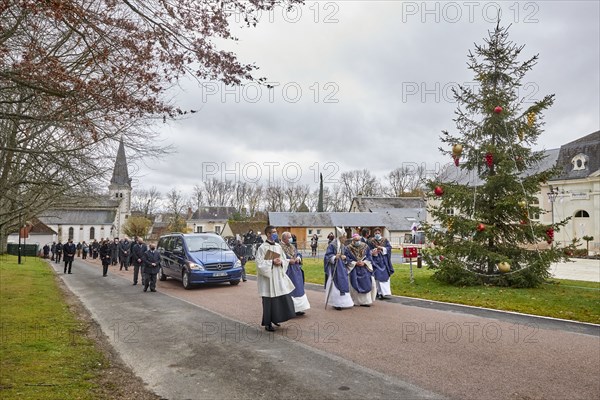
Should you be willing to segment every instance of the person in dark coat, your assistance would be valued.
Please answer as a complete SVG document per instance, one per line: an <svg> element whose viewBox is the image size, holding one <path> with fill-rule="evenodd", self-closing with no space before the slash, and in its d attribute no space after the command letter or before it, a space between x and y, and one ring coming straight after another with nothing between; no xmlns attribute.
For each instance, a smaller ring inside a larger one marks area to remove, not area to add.
<svg viewBox="0 0 600 400"><path fill-rule="evenodd" d="M98 253L103 267L103 277L107 277L108 268L111 263L112 258L111 251L108 240L104 240L101 244L98 249Z"/></svg>
<svg viewBox="0 0 600 400"><path fill-rule="evenodd" d="M133 278L133 285L137 285L138 281L138 277L141 273L142 277L142 285L144 285L144 278L143 273L139 270L143 267L145 254L148 249L146 245L143 242L142 238L138 238L137 242L132 247L132 263L134 267Z"/></svg>
<svg viewBox="0 0 600 400"><path fill-rule="evenodd" d="M143 291L146 292L149 286L151 291L152 292L156 292L156 282L157 274L160 268L161 258L159 253L156 249L154 244L150 244L150 248L144 255L143 280L144 287Z"/></svg>
<svg viewBox="0 0 600 400"><path fill-rule="evenodd" d="M84 240L82 243L82 259L86 259L89 252L89 246Z"/></svg>
<svg viewBox="0 0 600 400"><path fill-rule="evenodd" d="M79 243L76 246L77 253L77 257L81 257L82 246L81 242L77 242Z"/></svg>
<svg viewBox="0 0 600 400"><path fill-rule="evenodd" d="M63 249L63 245L60 240L59 241L56 245L55 252L56 252L55 257L55 261L56 263L60 263L62 256Z"/></svg>
<svg viewBox="0 0 600 400"><path fill-rule="evenodd" d="M318 236L317 234L313 234L313 235L311 238L310 244L311 248L311 255L314 257L318 256L317 255L318 241Z"/></svg>
<svg viewBox="0 0 600 400"><path fill-rule="evenodd" d="M127 272L129 267L131 248L131 243L126 236L119 244L119 255L120 269L121 271L124 267Z"/></svg>
<svg viewBox="0 0 600 400"><path fill-rule="evenodd" d="M99 250L101 243L99 243L95 238L91 245L92 258L95 259L97 258L99 254Z"/></svg>
<svg viewBox="0 0 600 400"><path fill-rule="evenodd" d="M119 249L119 239L114 237L114 241L110 243L109 247L111 251L111 264L113 265L117 265L118 261Z"/></svg>
<svg viewBox="0 0 600 400"><path fill-rule="evenodd" d="M242 270L242 281L245 282L247 281L245 267L246 261L247 263L246 251L246 247L242 242L241 240L237 240L235 245L232 249L240 261L241 262Z"/></svg>
<svg viewBox="0 0 600 400"><path fill-rule="evenodd" d="M72 239L69 239L67 243L63 246L63 251L64 255L63 258L65 266L64 267L64 273L72 274L71 270L73 261L76 253L76 245L74 244Z"/></svg>
<svg viewBox="0 0 600 400"><path fill-rule="evenodd" d="M43 248L43 258L46 259L49 257L50 250L50 246L47 244L45 244Z"/></svg>
<svg viewBox="0 0 600 400"><path fill-rule="evenodd" d="M51 254L51 261L55 261L56 247L56 242L53 242L50 248Z"/></svg>

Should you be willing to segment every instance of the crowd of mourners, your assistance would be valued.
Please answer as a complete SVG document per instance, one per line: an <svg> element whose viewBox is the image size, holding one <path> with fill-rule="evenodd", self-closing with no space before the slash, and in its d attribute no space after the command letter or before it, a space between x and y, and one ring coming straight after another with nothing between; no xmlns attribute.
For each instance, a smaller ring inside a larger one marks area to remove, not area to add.
<svg viewBox="0 0 600 400"><path fill-rule="evenodd" d="M149 288L152 292L156 292L156 277L160 267L160 254L156 251L154 244L146 245L142 238L135 237L132 241L127 237L121 238L93 240L90 244L85 241L74 244L71 238L64 244L60 241L47 244L43 247L43 256L57 263L65 262L64 273L72 274L72 264L75 257L99 259L103 267L103 276L107 277L109 265L119 265L119 270L128 270L133 267L133 285L137 285L140 277L145 292Z"/></svg>

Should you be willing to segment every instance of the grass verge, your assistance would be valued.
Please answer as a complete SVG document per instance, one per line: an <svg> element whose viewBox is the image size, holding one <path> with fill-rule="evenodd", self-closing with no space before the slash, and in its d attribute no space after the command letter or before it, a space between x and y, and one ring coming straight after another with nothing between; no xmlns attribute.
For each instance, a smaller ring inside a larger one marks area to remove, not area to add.
<svg viewBox="0 0 600 400"><path fill-rule="evenodd" d="M94 341L85 336L88 328L86 323L78 320L69 309L57 284L50 268L43 260L28 257L26 264L18 265L15 256L0 256L0 399L95 399L97 386L95 380L107 361L103 355L95 347Z"/></svg>
<svg viewBox="0 0 600 400"><path fill-rule="evenodd" d="M488 286L466 287L457 287L438 282L430 278L434 272L425 268L419 269L413 264L414 283L410 284L410 269L408 264L393 265L396 271L391 277L392 294L397 295L476 306L543 316L600 324L600 283L590 282L552 279L546 284L539 288L531 289L517 289ZM312 283L323 284L324 276L322 259L305 258L304 262L305 280ZM246 271L250 274L255 274L256 266L254 262L247 262Z"/></svg>

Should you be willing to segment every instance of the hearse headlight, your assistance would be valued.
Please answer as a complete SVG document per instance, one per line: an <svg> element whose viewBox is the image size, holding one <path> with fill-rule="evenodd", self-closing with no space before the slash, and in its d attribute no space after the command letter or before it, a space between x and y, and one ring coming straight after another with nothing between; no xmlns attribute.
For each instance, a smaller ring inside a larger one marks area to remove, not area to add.
<svg viewBox="0 0 600 400"><path fill-rule="evenodd" d="M234 264L234 268L241 268L242 266L242 264L240 260L238 260L240 259L236 260Z"/></svg>
<svg viewBox="0 0 600 400"><path fill-rule="evenodd" d="M188 265L191 270L196 270L203 271L204 269L204 267L198 264L190 262L188 262Z"/></svg>

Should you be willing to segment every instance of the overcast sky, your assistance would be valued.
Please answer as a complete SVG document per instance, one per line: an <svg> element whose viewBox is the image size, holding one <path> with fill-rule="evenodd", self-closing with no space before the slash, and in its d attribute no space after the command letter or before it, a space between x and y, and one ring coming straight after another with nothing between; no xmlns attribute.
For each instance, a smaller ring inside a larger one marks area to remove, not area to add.
<svg viewBox="0 0 600 400"><path fill-rule="evenodd" d="M525 46L522 60L538 53L540 57L538 65L525 77L522 96L533 101L553 92L556 96L555 105L545 112L545 131L538 144L537 149L552 149L600 129L600 10L598 1L406 2L394 1L308 1L287 14L282 8L262 15L256 28L233 29L240 41L226 46L238 54L242 61L260 66L259 74L275 85L272 90L252 84L233 90L213 81L199 87L198 82L183 82L174 100L184 108L201 110L189 118L159 128L163 142L173 145L176 151L158 162L129 166L135 189L157 187L163 194L174 187L189 195L194 185L212 177L251 182L274 180L298 181L316 186L318 172L322 172L330 187L343 171L367 168L379 177L399 166L422 164L430 171L449 161L438 152L440 130L456 131L453 119L456 106L449 91L453 85L473 83L473 76L466 66L468 52L494 28L497 10L502 9L502 25L511 25L509 38L514 42Z"/></svg>

